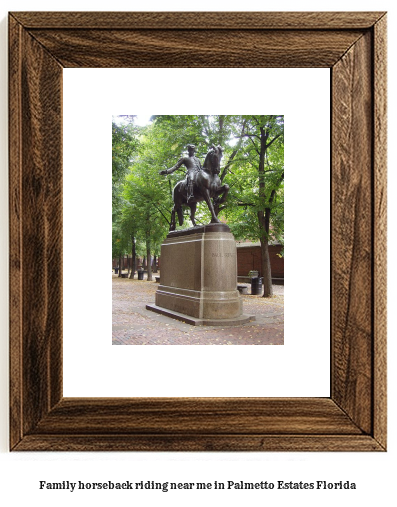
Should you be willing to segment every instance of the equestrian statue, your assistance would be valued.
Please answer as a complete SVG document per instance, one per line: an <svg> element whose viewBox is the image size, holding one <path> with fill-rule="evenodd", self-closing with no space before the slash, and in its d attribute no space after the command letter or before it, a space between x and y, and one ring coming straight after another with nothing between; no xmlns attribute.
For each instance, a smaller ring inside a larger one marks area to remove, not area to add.
<svg viewBox="0 0 397 507"><path fill-rule="evenodd" d="M205 201L211 213L211 223L221 223L216 214L212 200L213 199L215 204L219 205L225 202L229 189L227 184L222 185L219 175L220 171L220 163L222 156L222 147L212 145L206 156L203 166L200 161L195 155L195 146L191 144L187 145L188 153L188 157L182 157L172 168L165 170L159 172L162 175L170 174L179 168L183 165L186 167L186 175L185 179L178 182L173 189L173 199L174 205L172 211L171 218L170 231L176 230L176 222L175 217L177 214L180 227L183 223L183 211L182 206L188 206L190 209L190 218L194 227L196 227L195 216L197 202Z"/></svg>

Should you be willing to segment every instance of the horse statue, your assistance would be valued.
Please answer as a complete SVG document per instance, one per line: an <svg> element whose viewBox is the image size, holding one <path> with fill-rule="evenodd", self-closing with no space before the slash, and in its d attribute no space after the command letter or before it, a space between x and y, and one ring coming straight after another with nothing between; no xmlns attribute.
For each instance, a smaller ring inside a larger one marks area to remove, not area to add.
<svg viewBox="0 0 397 507"><path fill-rule="evenodd" d="M206 156L202 169L198 170L195 174L195 178L193 181L193 190L192 195L189 195L189 184L187 178L178 182L173 189L173 199L174 205L172 211L171 218L170 231L176 230L176 222L175 217L178 216L179 225L183 225L183 211L182 206L186 206L190 208L190 218L194 227L196 227L195 216L196 208L198 202L205 201L211 213L211 223L221 223L216 214L212 200L218 205L222 204L226 199L229 189L227 184L222 185L219 175L220 171L220 163L222 156L222 147L212 145Z"/></svg>

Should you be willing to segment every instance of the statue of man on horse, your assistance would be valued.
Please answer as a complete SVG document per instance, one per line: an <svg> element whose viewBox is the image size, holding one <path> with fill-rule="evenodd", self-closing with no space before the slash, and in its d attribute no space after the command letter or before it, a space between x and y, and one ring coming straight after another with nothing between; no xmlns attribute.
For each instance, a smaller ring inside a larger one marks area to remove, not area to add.
<svg viewBox="0 0 397 507"><path fill-rule="evenodd" d="M160 172L161 175L170 174L183 165L187 168L185 180L178 181L173 190L173 197L174 205L171 216L170 231L175 230L176 226L175 214L177 214L180 227L183 223L183 211L182 206L188 206L190 209L190 218L194 227L196 227L195 216L197 202L205 201L211 213L211 223L218 223L220 222L214 209L212 199L219 205L225 201L229 188L228 184L223 185L219 177L220 169L220 163L222 156L222 147L212 145L208 153L202 167L200 161L195 155L195 145L188 145L188 157L183 157L171 168Z"/></svg>

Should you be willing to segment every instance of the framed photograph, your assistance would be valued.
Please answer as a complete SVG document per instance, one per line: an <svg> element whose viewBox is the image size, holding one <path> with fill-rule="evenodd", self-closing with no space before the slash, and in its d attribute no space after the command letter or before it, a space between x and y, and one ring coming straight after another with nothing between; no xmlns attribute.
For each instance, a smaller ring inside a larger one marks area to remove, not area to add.
<svg viewBox="0 0 397 507"><path fill-rule="evenodd" d="M262 13L126 12L122 13L18 12L9 14L10 234L10 450L29 451L386 451L386 14L381 12L353 13ZM209 397L63 398L62 319L63 295L62 251L63 68L166 68L331 68L331 393L329 397L275 398Z"/></svg>

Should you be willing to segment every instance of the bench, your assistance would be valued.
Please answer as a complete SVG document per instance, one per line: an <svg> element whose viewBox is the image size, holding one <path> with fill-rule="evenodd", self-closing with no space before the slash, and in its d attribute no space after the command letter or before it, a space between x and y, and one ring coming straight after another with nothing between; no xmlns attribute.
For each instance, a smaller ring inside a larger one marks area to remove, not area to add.
<svg viewBox="0 0 397 507"><path fill-rule="evenodd" d="M248 287L245 285L237 285L237 290L238 290L240 294L248 294Z"/></svg>

